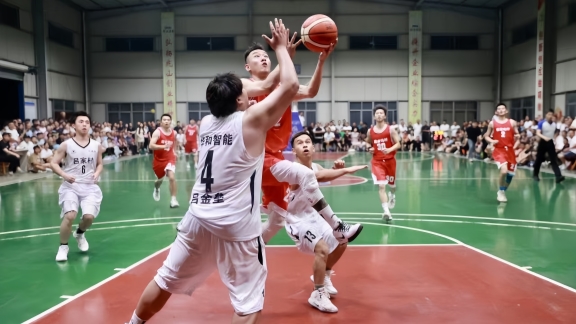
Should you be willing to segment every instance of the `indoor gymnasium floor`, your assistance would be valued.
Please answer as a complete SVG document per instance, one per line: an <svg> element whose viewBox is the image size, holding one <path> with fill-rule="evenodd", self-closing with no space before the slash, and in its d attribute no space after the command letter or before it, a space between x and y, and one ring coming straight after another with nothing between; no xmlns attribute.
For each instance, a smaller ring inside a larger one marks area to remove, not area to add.
<svg viewBox="0 0 576 324"><path fill-rule="evenodd" d="M543 173L539 184L533 181L529 170L518 170L507 195L510 202L500 205L496 200L497 172L495 165L444 155L398 153L397 202L392 212L396 220L390 225L383 222L377 188L371 183L369 170L365 170L323 187L325 196L339 216L348 221L365 223L365 229L336 266L333 281L340 294L332 299L340 312L325 315L307 304L312 286L310 279L313 257L299 254L283 230L267 248L268 276L263 323L542 323L576 323L576 255L576 179L569 177L563 184L556 184L552 175ZM179 209L169 209L168 183L164 183L160 203L151 199L154 177L149 156L106 164L101 183L104 198L100 214L87 236L90 246L88 254L80 253L72 237L68 262L59 264L54 261L58 245L59 212L57 192L61 180L52 174L40 179L0 187L0 320L3 324L20 323L123 323L129 320L140 294L164 259L176 233L175 226L184 214L194 180L194 172L186 170L182 158L177 167ZM215 272L191 297L175 295L151 323L229 323L232 311L226 291ZM369 163L370 154L358 153L344 157L348 165ZM317 162L329 166L340 154L317 154Z"/></svg>

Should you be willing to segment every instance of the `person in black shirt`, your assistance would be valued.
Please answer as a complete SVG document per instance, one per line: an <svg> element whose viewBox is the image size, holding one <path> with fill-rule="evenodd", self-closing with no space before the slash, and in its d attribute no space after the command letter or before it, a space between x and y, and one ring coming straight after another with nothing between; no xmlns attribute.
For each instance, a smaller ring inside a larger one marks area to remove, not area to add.
<svg viewBox="0 0 576 324"><path fill-rule="evenodd" d="M476 140L477 142L478 137L482 135L482 131L481 130L478 126L478 122L477 121L473 121L471 126L466 128L466 130L468 141L468 156L471 162L472 161L473 161L475 146Z"/></svg>
<svg viewBox="0 0 576 324"><path fill-rule="evenodd" d="M422 147L423 152L424 151L428 151L429 149L430 144L431 140L430 127L427 122L428 121L424 121L423 125L421 129L421 134L422 138L421 139L421 144L425 147Z"/></svg>
<svg viewBox="0 0 576 324"><path fill-rule="evenodd" d="M19 172L23 172L20 167L20 158L18 154L13 152L9 150L10 148L10 142L11 134L7 132L3 132L2 139L0 142L0 162L9 162L9 169L8 169L10 173Z"/></svg>

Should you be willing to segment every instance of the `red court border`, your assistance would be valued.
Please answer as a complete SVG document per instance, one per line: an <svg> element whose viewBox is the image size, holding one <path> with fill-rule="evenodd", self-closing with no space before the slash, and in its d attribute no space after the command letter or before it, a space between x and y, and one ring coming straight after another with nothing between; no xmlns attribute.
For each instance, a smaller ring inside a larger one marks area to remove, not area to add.
<svg viewBox="0 0 576 324"><path fill-rule="evenodd" d="M497 262L502 260L486 253L471 253L469 246L460 244L403 245L409 249L426 249L425 253L410 257L407 249L402 249L402 254L396 253L398 245L350 246L349 253L362 254L370 261L362 275L350 277L350 268L339 278L335 279L341 290L341 296L335 297L333 302L341 309L339 314L324 314L308 306L306 302L309 291L303 291L311 284L302 273L296 274L297 271L309 272L309 262L305 268L300 262L298 268L286 269L296 265L282 264L281 259L293 259L294 255L288 257L291 252L300 255L293 246L273 247L274 252L269 252L269 275L286 270L297 277L282 275L274 280L276 285L289 280L288 287L303 286L296 296L274 296L274 291L268 292L271 287L267 286L267 305L261 322L334 323L333 320L344 323L360 320L364 323L380 323L387 319L391 321L416 319L420 322L435 323L470 316L481 316L484 320L512 322L536 320L576 322L576 313L571 305L576 304L576 294L549 280L540 280L530 271L516 272L506 266L508 262ZM64 306L136 268L151 259L155 258L153 267L157 268L167 252L165 248L25 322L30 323L43 323L42 319L50 320L59 314L53 314ZM152 323L169 321L183 324L183 318L194 321L189 316L190 297L174 296L177 306L168 304L164 313L160 313ZM232 310L228 303L224 309L209 303L200 309L212 309L212 314L196 314L206 320L214 323L229 322ZM213 291L225 290L214 273L206 283L212 288L197 291L196 297L208 294ZM456 251L460 257L473 259L473 271L462 262L453 262L456 258L441 259L443 255L449 255ZM297 308L290 311L270 311L270 304L280 300ZM409 271L392 271L389 262L402 263ZM429 284L424 280L427 274L445 277ZM65 311L65 316L71 318L63 323L76 323L79 313L69 314ZM132 291L130 297L137 298L145 285L138 283L138 291ZM373 305L363 303L359 295L377 302ZM377 287L380 282L385 289L365 290L371 286ZM422 318L421 308L429 306L429 312ZM420 300L429 296L434 307ZM343 262L357 268L359 262L347 262L343 257ZM487 295L488 300L477 300L480 293ZM471 301L454 307L460 299ZM452 250L434 251L433 247ZM370 248L377 248L378 253L371 253ZM124 313L133 311L121 307ZM470 317L474 322L483 319ZM438 268L432 268L430 264L438 264ZM443 294L438 294L438 289L444 289ZM277 254L287 254L279 259ZM394 275L407 277L395 279ZM95 320L88 318L84 322L90 322ZM343 287L342 281L350 282ZM423 286L414 289L414 284ZM226 296L225 291L221 291L222 297ZM457 287L456 282L465 283ZM358 314L356 310L362 310L363 314ZM449 272L450 281L445 278ZM149 273L146 282L152 278ZM133 300L128 308L133 308ZM218 284L223 287L214 288ZM421 294L413 292L421 290ZM360 293L360 286L364 287ZM201 303L203 299L194 303Z"/></svg>

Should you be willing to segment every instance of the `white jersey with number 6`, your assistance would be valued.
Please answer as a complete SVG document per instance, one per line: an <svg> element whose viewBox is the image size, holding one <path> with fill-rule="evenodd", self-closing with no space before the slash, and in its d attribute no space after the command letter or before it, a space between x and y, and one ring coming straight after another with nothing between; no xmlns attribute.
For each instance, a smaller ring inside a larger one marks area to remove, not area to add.
<svg viewBox="0 0 576 324"><path fill-rule="evenodd" d="M220 238L230 241L244 241L251 240L261 235L261 221L259 204L261 193L262 171L264 156L264 146L260 155L253 157L248 153L244 144L242 128L243 112L236 112L224 118L217 118L212 115L208 115L202 120L200 128L200 137L199 160L195 184L192 191L189 210L193 217L197 218L201 225Z"/></svg>
<svg viewBox="0 0 576 324"><path fill-rule="evenodd" d="M81 146L72 138L65 141L67 148L66 152L65 165L63 169L64 172L74 177L76 183L88 183L93 184L94 182L93 176L96 168L100 144L96 141L90 139L86 146Z"/></svg>

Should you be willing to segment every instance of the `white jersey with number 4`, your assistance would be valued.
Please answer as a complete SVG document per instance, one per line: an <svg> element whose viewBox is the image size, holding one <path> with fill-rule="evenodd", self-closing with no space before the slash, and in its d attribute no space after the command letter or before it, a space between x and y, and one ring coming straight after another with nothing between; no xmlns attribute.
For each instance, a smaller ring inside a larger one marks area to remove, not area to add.
<svg viewBox="0 0 576 324"><path fill-rule="evenodd" d="M202 226L220 238L230 241L243 241L252 240L261 235L260 201L263 163L264 157L264 146L261 154L252 158L247 151L244 142L242 128L243 112L236 112L224 118L217 118L212 115L207 116L202 120L200 128L200 136L199 159L196 180L192 191L189 210L192 215L199 220Z"/></svg>
<svg viewBox="0 0 576 324"><path fill-rule="evenodd" d="M97 141L90 139L87 145L83 147L76 142L72 137L64 142L67 146L66 152L65 165L63 171L67 174L74 177L76 183L94 183L93 177L97 164L97 160L99 152L99 147L100 145Z"/></svg>

